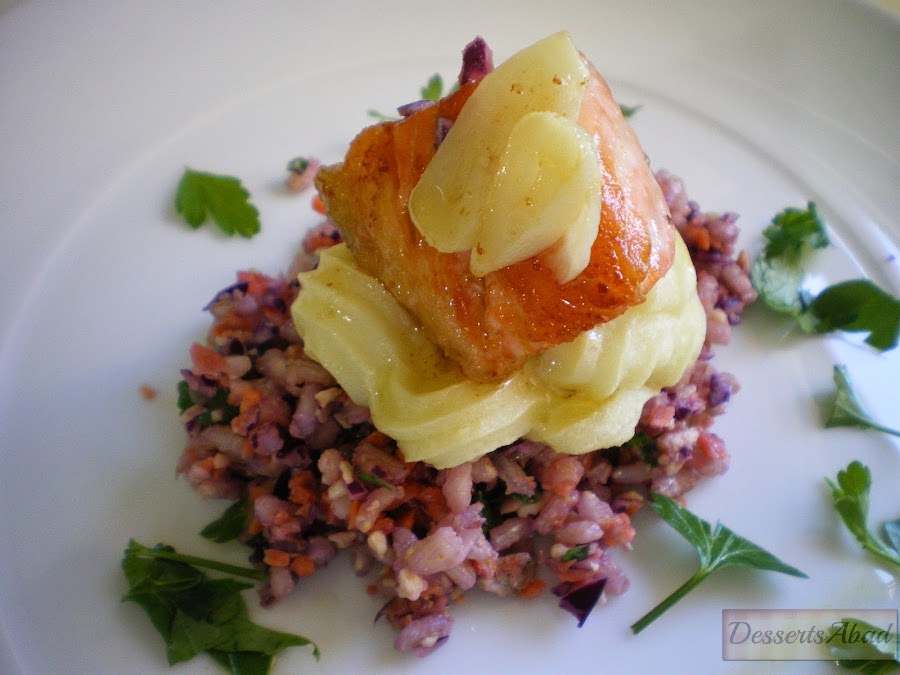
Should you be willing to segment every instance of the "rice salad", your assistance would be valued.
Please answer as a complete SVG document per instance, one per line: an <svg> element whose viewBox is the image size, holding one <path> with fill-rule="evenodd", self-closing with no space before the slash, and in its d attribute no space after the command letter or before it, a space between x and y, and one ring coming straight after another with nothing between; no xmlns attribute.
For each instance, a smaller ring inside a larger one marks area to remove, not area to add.
<svg viewBox="0 0 900 675"><path fill-rule="evenodd" d="M235 283L216 294L206 308L213 320L204 342L190 346L190 367L181 370L180 405L186 440L177 470L201 496L245 504L247 517L239 540L250 549L249 560L267 575L258 593L262 606L270 606L311 582L307 580L344 550L350 556L362 590L384 600L376 617L394 626L396 650L424 657L447 639L453 624L451 607L473 589L501 597L530 598L552 592L581 625L595 606L628 590L628 580L616 559L636 535L630 519L654 491L678 500L700 481L726 472L729 459L725 444L710 428L740 387L734 377L712 365L714 347L726 345L747 304L756 298L748 276L748 257L734 250L738 232L734 213L707 213L687 197L682 180L664 170L654 174L697 272L697 291L706 315L707 330L700 356L678 382L647 401L632 439L623 445L578 455L559 454L547 445L522 439L474 460L441 471L423 462L406 462L395 441L374 427L367 409L354 403L325 368L307 356L289 311L300 289L296 273L315 268L318 251L341 242L341 235L327 218L306 236L301 253L284 275L272 276L255 271L239 272Z"/></svg>

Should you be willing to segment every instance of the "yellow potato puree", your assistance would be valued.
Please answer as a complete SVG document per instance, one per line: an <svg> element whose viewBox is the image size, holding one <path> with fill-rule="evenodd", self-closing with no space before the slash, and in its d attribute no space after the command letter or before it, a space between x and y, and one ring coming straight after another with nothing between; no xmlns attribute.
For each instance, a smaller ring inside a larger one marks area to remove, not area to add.
<svg viewBox="0 0 900 675"><path fill-rule="evenodd" d="M705 335L705 316L696 292L695 272L684 243L676 236L676 254L672 267L642 302L615 319L531 358L522 369L499 384L471 382L433 345L416 322L377 279L359 270L345 244L321 251L318 269L300 275L301 291L291 311L304 342L306 353L327 368L355 402L369 407L375 427L396 440L407 461L423 461L442 469L472 460L523 437L547 443L560 453L579 454L624 443L633 436L643 405L662 388L675 384L697 357Z"/></svg>

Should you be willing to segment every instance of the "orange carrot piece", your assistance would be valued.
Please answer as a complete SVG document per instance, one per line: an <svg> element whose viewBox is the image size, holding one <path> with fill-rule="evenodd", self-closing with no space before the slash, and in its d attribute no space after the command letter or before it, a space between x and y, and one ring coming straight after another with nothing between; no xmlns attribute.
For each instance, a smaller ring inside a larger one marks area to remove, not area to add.
<svg viewBox="0 0 900 675"><path fill-rule="evenodd" d="M291 561L291 557L289 553L276 549L269 548L264 551L263 562L271 567L287 567Z"/></svg>
<svg viewBox="0 0 900 675"><path fill-rule="evenodd" d="M325 215L325 209L321 198L317 193L312 197L311 204L313 209L320 214Z"/></svg>
<svg viewBox="0 0 900 675"><path fill-rule="evenodd" d="M316 568L314 563L310 557L302 554L294 557L290 564L291 571L299 577L306 577L310 576L314 573Z"/></svg>
<svg viewBox="0 0 900 675"><path fill-rule="evenodd" d="M199 343L195 342L191 346L189 351L193 364L202 374L217 375L221 373L226 369L227 363L224 357L213 350Z"/></svg>
<svg viewBox="0 0 900 675"><path fill-rule="evenodd" d="M533 579L520 589L515 592L518 597L529 599L539 596L543 591L546 583L540 579Z"/></svg>
<svg viewBox="0 0 900 675"><path fill-rule="evenodd" d="M253 296L260 296L269 288L271 281L269 277L259 272L251 270L239 271L237 277L239 282L248 284L247 294Z"/></svg>
<svg viewBox="0 0 900 675"><path fill-rule="evenodd" d="M355 525L355 520L358 514L361 502L358 500L351 500L349 506L347 518L347 529L353 529Z"/></svg>
<svg viewBox="0 0 900 675"><path fill-rule="evenodd" d="M310 253L333 246L336 242L332 237L325 235L314 235L307 238L304 242L304 247L306 252Z"/></svg>

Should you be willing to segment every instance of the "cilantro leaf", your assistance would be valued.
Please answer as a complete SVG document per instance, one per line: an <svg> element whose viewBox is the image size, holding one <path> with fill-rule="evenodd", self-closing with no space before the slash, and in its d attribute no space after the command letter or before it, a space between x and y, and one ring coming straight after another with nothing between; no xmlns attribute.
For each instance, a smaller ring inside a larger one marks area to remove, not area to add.
<svg viewBox="0 0 900 675"><path fill-rule="evenodd" d="M853 461L845 469L838 472L835 482L826 478L826 482L831 489L834 506L847 528L870 555L883 562L900 567L900 551L893 547L896 521L892 521L888 527L890 535L885 542L880 539L868 528L869 493L871 486L871 474L869 468L858 461Z"/></svg>
<svg viewBox="0 0 900 675"><path fill-rule="evenodd" d="M203 528L199 534L203 537L217 543L224 543L236 539L243 531L249 518L250 508L247 500L238 500L229 506L220 517Z"/></svg>
<svg viewBox="0 0 900 675"><path fill-rule="evenodd" d="M837 665L844 668L870 674L885 673L893 671L900 666L898 659L898 634L887 629L853 618L842 618L827 635L824 642L829 656L834 659Z"/></svg>
<svg viewBox="0 0 900 675"><path fill-rule="evenodd" d="M211 579L193 565L199 564L212 569L257 578L263 573L177 553L172 547L160 545L150 548L130 540L121 564L130 586L122 601L134 602L143 608L166 643L167 658L170 665L185 661L205 652L232 674L267 673L275 654L291 646L313 646L313 656L318 660L320 654L317 646L305 637L265 628L252 622L241 594L253 585L230 578Z"/></svg>
<svg viewBox="0 0 900 675"><path fill-rule="evenodd" d="M900 301L868 280L859 279L840 283L827 287L810 302L809 311L817 319L815 330L821 333L837 330L852 332L869 332L865 341L873 347L882 351L897 347L900 331Z"/></svg>
<svg viewBox="0 0 900 675"><path fill-rule="evenodd" d="M889 428L878 424L869 417L860 404L853 389L846 366L841 363L833 367L833 376L836 392L825 422L825 428L842 427L854 427L879 431L900 437L900 431Z"/></svg>
<svg viewBox="0 0 900 675"><path fill-rule="evenodd" d="M250 194L236 177L197 171L186 167L176 191L175 200L176 210L192 228L198 229L210 216L224 234L231 236L236 233L248 238L259 232L260 228L259 213L250 201Z"/></svg>
<svg viewBox="0 0 900 675"><path fill-rule="evenodd" d="M764 549L744 538L717 522L714 527L664 495L653 493L648 504L658 515L694 546L700 559L700 568L693 576L649 612L630 627L633 633L638 634L715 571L728 566L744 566L756 569L778 572L797 577L808 578L803 572L785 563Z"/></svg>
<svg viewBox="0 0 900 675"><path fill-rule="evenodd" d="M440 100L443 94L443 81L441 76L436 72L420 90L421 98L424 100L430 100L435 101Z"/></svg>

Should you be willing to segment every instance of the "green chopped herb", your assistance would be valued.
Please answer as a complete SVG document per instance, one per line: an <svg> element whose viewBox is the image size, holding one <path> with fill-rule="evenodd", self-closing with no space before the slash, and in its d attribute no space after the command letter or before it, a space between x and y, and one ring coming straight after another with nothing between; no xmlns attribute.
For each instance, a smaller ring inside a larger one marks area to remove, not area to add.
<svg viewBox="0 0 900 675"><path fill-rule="evenodd" d="M900 521L890 521L883 529L886 535L884 542L868 527L869 496L871 485L871 473L867 466L858 461L853 461L845 469L838 472L835 482L826 478L826 482L831 489L834 506L847 528L868 553L880 561L900 568L900 550L896 547L900 525Z"/></svg>
<svg viewBox="0 0 900 675"><path fill-rule="evenodd" d="M806 574L782 561L767 551L717 522L715 526L693 514L670 499L658 493L652 493L649 506L690 543L694 546L700 559L700 567L694 575L648 613L631 626L632 632L636 634L640 632L686 595L701 582L718 569L734 565L778 572L806 579Z"/></svg>
<svg viewBox="0 0 900 675"><path fill-rule="evenodd" d="M309 160L303 157L296 157L289 162L287 166L287 170L292 173L301 174L309 167Z"/></svg>
<svg viewBox="0 0 900 675"><path fill-rule="evenodd" d="M641 105L631 106L619 104L620 111L625 119L628 119L638 112L642 106Z"/></svg>
<svg viewBox="0 0 900 675"><path fill-rule="evenodd" d="M235 233L248 238L259 232L260 224L258 209L250 202L250 194L236 177L197 171L186 167L176 191L175 200L176 210L191 227L197 230L210 217L224 234L231 236Z"/></svg>
<svg viewBox="0 0 900 675"><path fill-rule="evenodd" d="M442 77L437 72L429 78L424 86L420 87L420 94L421 100L427 100L438 101L444 96L443 92L444 86ZM368 109L367 115L382 122L396 121L401 118L395 116L387 115L375 109ZM454 91L457 86L451 87L450 92Z"/></svg>
<svg viewBox="0 0 900 675"><path fill-rule="evenodd" d="M165 642L168 662L172 665L185 661L205 652L229 672L236 674L268 672L275 654L289 647L312 645L314 658L320 658L319 648L306 637L268 629L252 622L241 594L245 590L252 588L252 584L230 578L209 579L197 566L257 580L265 578L262 572L177 553L172 547L159 544L151 549L131 540L123 556L122 567L130 587L122 601L133 602L142 607Z"/></svg>
<svg viewBox="0 0 900 675"><path fill-rule="evenodd" d="M842 427L854 427L878 431L900 437L900 431L880 425L870 418L861 406L853 389L846 366L841 363L833 367L833 376L836 392L825 422L825 428Z"/></svg>
<svg viewBox="0 0 900 675"><path fill-rule="evenodd" d="M540 487L536 487L534 492L532 495L528 495L520 493L512 493L509 495L522 504L534 504L540 501L542 494Z"/></svg>
<svg viewBox="0 0 900 675"><path fill-rule="evenodd" d="M900 518L894 520L885 522L882 526L882 535L886 543L895 551L900 551Z"/></svg>
<svg viewBox="0 0 900 675"><path fill-rule="evenodd" d="M649 468L655 467L658 463L659 454L655 439L642 432L637 432L634 436L625 443L623 447L637 452L640 457L642 462Z"/></svg>
<svg viewBox="0 0 900 675"><path fill-rule="evenodd" d="M436 72L420 90L421 98L424 100L429 100L436 101L441 99L443 95L443 81L441 76Z"/></svg>
<svg viewBox="0 0 900 675"><path fill-rule="evenodd" d="M751 280L763 303L774 311L792 316L804 332L826 333L836 330L867 333L866 342L875 348L884 351L896 347L900 333L900 301L870 281L863 279L845 281L828 287L814 296L801 288L804 276L804 266L811 252L830 245L814 203L809 202L806 210L788 208L776 215L771 224L763 233L766 243L764 249L755 259L751 267Z"/></svg>
<svg viewBox="0 0 900 675"><path fill-rule="evenodd" d="M573 562L582 561L588 558L589 554L589 544L585 544L579 546L571 547L560 557L560 561L565 562Z"/></svg>
<svg viewBox="0 0 900 675"><path fill-rule="evenodd" d="M362 470L358 470L356 475L361 481L393 490L394 486L382 479L368 472Z"/></svg>
<svg viewBox="0 0 900 675"><path fill-rule="evenodd" d="M201 405L205 408L204 412L199 415L195 418L195 422L203 426L210 426L214 424L229 424L239 413L239 407L228 404L228 390L219 387L213 397Z"/></svg>
<svg viewBox="0 0 900 675"><path fill-rule="evenodd" d="M395 121L399 119L398 117L386 115L377 110L373 109L370 109L366 112L369 116L382 122Z"/></svg>
<svg viewBox="0 0 900 675"><path fill-rule="evenodd" d="M223 543L234 540L242 534L250 516L250 507L248 501L241 499L230 505L218 519L210 523L201 530L200 535L209 540L219 543Z"/></svg>
<svg viewBox="0 0 900 675"><path fill-rule="evenodd" d="M484 488L476 488L473 494L473 503L478 502L482 504L481 514L485 521L481 527L486 535L492 528L500 523L502 519L500 508L506 496L505 486L501 481L497 481L497 483L492 489L488 490Z"/></svg>
<svg viewBox="0 0 900 675"><path fill-rule="evenodd" d="M843 282L828 287L809 302L809 312L816 320L814 327L815 332L823 333L838 330L870 333L864 341L882 352L896 347L900 333L900 301L868 280L859 279Z"/></svg>
<svg viewBox="0 0 900 675"><path fill-rule="evenodd" d="M762 232L767 242L764 253L767 258L779 257L796 264L811 250L827 247L830 243L814 203L809 201L806 209L786 208L774 217L771 224Z"/></svg>
<svg viewBox="0 0 900 675"><path fill-rule="evenodd" d="M804 274L803 264L813 250L826 247L829 243L825 230L813 202L809 202L806 210L787 208L776 215L763 233L766 244L763 251L754 261L751 267L751 280L764 303L775 311L798 317L806 310L800 290Z"/></svg>
<svg viewBox="0 0 900 675"><path fill-rule="evenodd" d="M194 403L188 383L183 380L178 383L177 388L178 395L177 402L177 406L180 414L182 414L189 408L194 405Z"/></svg>
<svg viewBox="0 0 900 675"><path fill-rule="evenodd" d="M900 668L898 657L898 634L887 629L853 618L843 618L840 623L834 626L825 639L824 643L830 657L834 659L838 666L851 670L856 670L869 675L892 672Z"/></svg>

